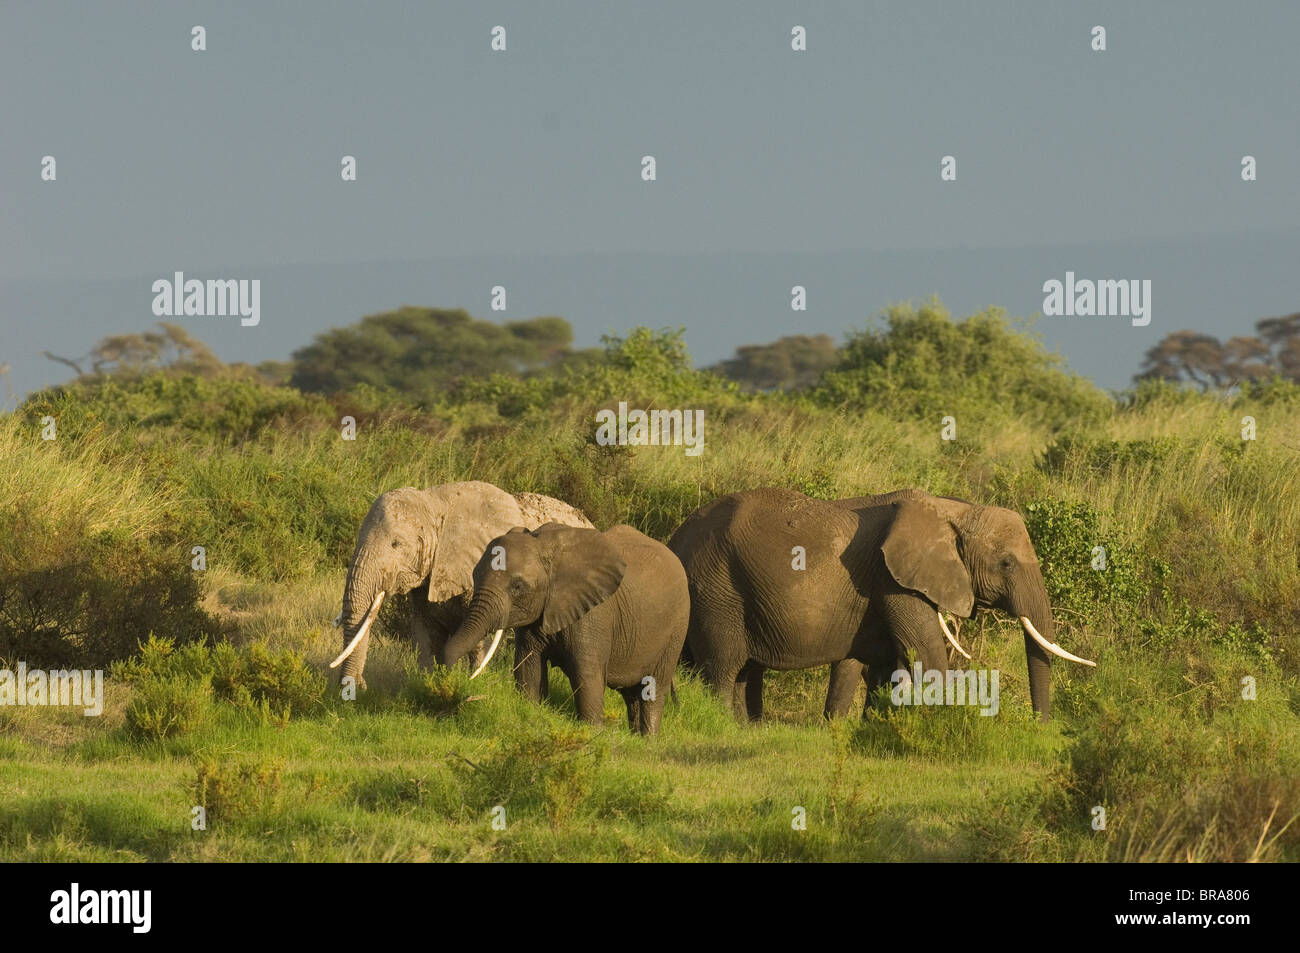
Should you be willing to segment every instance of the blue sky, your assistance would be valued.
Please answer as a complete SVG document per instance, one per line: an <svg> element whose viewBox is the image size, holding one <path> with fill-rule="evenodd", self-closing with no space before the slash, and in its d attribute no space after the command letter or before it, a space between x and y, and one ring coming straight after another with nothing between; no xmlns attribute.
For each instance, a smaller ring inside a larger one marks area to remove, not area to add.
<svg viewBox="0 0 1300 953"><path fill-rule="evenodd" d="M1042 308L1042 283L1070 271L1091 277L1152 279L1153 323L1140 329L1119 318L1039 318L1035 328L1072 366L1108 387L1124 386L1155 339L1184 327L1224 336L1249 332L1255 319L1297 310L1300 239L1300 72L1294 67L1300 3L653 3L318 3L9 3L0 6L0 358L17 393L66 377L41 351L81 356L100 336L152 326L152 280L173 274L262 279L262 323L254 329L220 317L183 319L226 360L282 359L321 330L404 304L457 307L497 320L558 313L573 321L580 345L638 324L685 325L693 354L704 363L781 334L859 328L889 302L937 295L959 315L993 304L1026 318ZM808 286L809 311L789 311L790 285ZM510 291L505 315L488 310L492 284ZM340 181L342 155L357 156L358 182ZM493 25L507 27L508 52L488 50ZM808 28L808 52L790 51L792 25ZM640 156L656 156L658 181L640 181ZM942 155L957 157L957 182L939 181ZM57 158L57 182L40 181L41 156ZM1241 182L1240 160L1256 156L1259 181ZM189 49L194 24L207 28L207 52ZM1108 50L1090 50L1090 29L1105 25Z"/></svg>

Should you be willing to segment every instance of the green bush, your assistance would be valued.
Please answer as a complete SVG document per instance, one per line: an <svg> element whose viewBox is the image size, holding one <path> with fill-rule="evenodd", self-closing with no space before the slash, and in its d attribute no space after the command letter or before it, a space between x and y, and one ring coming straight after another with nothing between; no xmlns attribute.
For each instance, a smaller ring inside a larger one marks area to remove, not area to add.
<svg viewBox="0 0 1300 953"><path fill-rule="evenodd" d="M326 678L317 670L308 666L301 654L290 650L273 651L263 644L254 643L239 650L229 643L219 643L212 651L212 684L216 696L240 708L255 710L264 709L286 721L292 713L305 713L321 705L326 688Z"/></svg>
<svg viewBox="0 0 1300 953"><path fill-rule="evenodd" d="M51 668L103 666L128 655L153 631L179 642L199 640L216 629L215 621L201 608L202 591L186 550L173 539L141 539L127 531L95 530L80 514L51 512L41 501L28 497L0 505L0 538L7 541L0 549L0 657L24 659L29 665Z"/></svg>
<svg viewBox="0 0 1300 953"><path fill-rule="evenodd" d="M71 384L32 395L25 403L22 411L35 417L55 416L64 435L74 437L105 426L125 435L140 430L174 429L193 435L230 443L253 440L264 434L305 427L313 429L336 426L338 418L330 404L319 396L303 394L296 390L233 377L208 377L157 373L140 377Z"/></svg>
<svg viewBox="0 0 1300 953"><path fill-rule="evenodd" d="M406 680L400 694L401 700L413 710L436 716L454 715L471 694L469 675L464 666L451 667L436 665L431 669L423 670L413 662L408 662L405 670Z"/></svg>
<svg viewBox="0 0 1300 953"><path fill-rule="evenodd" d="M499 805L511 810L531 811L541 808L553 827L560 827L581 807L592 789L599 764L607 757L604 745L593 739L589 729L582 725L549 721L541 725L522 727L515 737L489 740L486 754L476 761L461 755L451 755L450 764L460 780L467 804L481 812Z"/></svg>
<svg viewBox="0 0 1300 953"><path fill-rule="evenodd" d="M162 677L151 676L135 680L133 693L125 714L125 722L128 733L141 740L155 741L192 732L203 725L210 713L211 687L208 677L193 677L182 673Z"/></svg>
<svg viewBox="0 0 1300 953"><path fill-rule="evenodd" d="M1158 678L1150 667L1141 682L1126 676L1134 656L1114 659L1111 667L1096 677L1105 684L1080 704L1072 743L1062 764L1054 771L1043 811L1051 829L1098 841L1105 858L1117 860L1201 860L1224 861L1300 859L1300 717L1289 708L1285 691L1279 691L1276 669L1264 666L1247 669L1218 649L1188 657L1184 665L1162 665ZM1243 700L1242 672L1252 673L1259 687L1257 699ZM1106 809L1106 832L1095 835L1090 822L1096 805Z"/></svg>
<svg viewBox="0 0 1300 953"><path fill-rule="evenodd" d="M178 677L196 680L212 676L211 652L206 645L199 643L185 644L177 648L175 639L150 634L146 641L138 645L136 654L129 658L115 663L110 670L112 677L136 684L151 680L163 680Z"/></svg>
<svg viewBox="0 0 1300 953"><path fill-rule="evenodd" d="M1180 447L1180 441L1172 436L1130 441L1104 440L1073 433L1058 436L1045 452L1041 465L1046 472L1057 474L1065 472L1067 463L1074 463L1101 474L1125 467L1163 466ZM1236 440L1235 445L1239 447L1242 442Z"/></svg>
<svg viewBox="0 0 1300 953"><path fill-rule="evenodd" d="M284 808L284 795L282 779L285 762L281 759L265 756L261 758L230 762L207 757L197 763L194 790L195 803L205 808L209 821L226 822L278 813Z"/></svg>
<svg viewBox="0 0 1300 953"><path fill-rule="evenodd" d="M307 664L301 654L291 650L272 650L260 642L239 648L228 642L219 642L212 648L197 643L176 648L172 640L151 636L134 658L115 664L112 675L149 692L157 691L155 685L187 682L202 683L216 699L243 710L262 714L264 720L287 722L293 713L302 714L321 706L327 679Z"/></svg>
<svg viewBox="0 0 1300 953"><path fill-rule="evenodd" d="M1026 504L1023 516L1037 555L1053 610L1064 610L1070 621L1088 625L1098 624L1104 620L1123 625L1133 622L1137 615L1155 604L1151 593L1168 569L1132 545L1101 529L1100 516L1090 504L1069 502L1057 499L1041 499ZM1105 569L1093 569L1094 561L1101 559L1096 547L1104 549Z"/></svg>
<svg viewBox="0 0 1300 953"><path fill-rule="evenodd" d="M1002 310L993 308L957 323L936 299L917 308L900 304L884 311L884 329L856 332L846 344L841 365L826 374L811 396L822 404L881 411L931 421L937 426L941 416L952 415L969 423L958 432L971 431L969 422L1028 421L1055 431L1100 423L1111 413L1113 404L1105 394L1085 379L1064 371L1059 357L1046 351L1038 340L1011 327Z"/></svg>

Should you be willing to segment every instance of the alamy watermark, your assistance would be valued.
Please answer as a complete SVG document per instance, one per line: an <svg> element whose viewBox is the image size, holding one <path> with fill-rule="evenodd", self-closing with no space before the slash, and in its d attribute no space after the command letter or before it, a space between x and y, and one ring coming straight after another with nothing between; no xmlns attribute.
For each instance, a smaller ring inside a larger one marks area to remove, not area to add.
<svg viewBox="0 0 1300 953"><path fill-rule="evenodd" d="M1151 322L1151 279L1076 279L1074 271L1066 271L1065 282L1052 278L1042 285L1044 295L1043 312L1045 316L1129 316L1133 326L1145 327Z"/></svg>
<svg viewBox="0 0 1300 953"><path fill-rule="evenodd" d="M152 305L153 314L160 317L193 316L213 316L240 315L242 326L250 327L260 324L260 279L185 279L183 272L175 272L172 280L159 279L154 282L151 289L155 295Z"/></svg>
<svg viewBox="0 0 1300 953"><path fill-rule="evenodd" d="M891 677L891 703L897 706L979 706L981 716L996 716L999 710L999 671L995 669L967 670L923 670L921 663L915 662L911 673L904 669L896 670Z"/></svg>
<svg viewBox="0 0 1300 953"><path fill-rule="evenodd" d="M0 706L47 706L82 707L86 717L100 716L103 710L103 670L54 670L28 669L25 662L18 662L16 670L0 669Z"/></svg>
<svg viewBox="0 0 1300 953"><path fill-rule="evenodd" d="M619 401L617 413L611 409L603 409L597 412L596 442L601 446L618 445L641 446L685 446L686 456L698 456L704 450L704 413L703 409L687 410L629 410L626 401Z"/></svg>
<svg viewBox="0 0 1300 953"><path fill-rule="evenodd" d="M82 889L80 883L73 882L68 890L56 890L50 895L51 908L49 918L51 923L57 925L129 925L136 934L149 933L151 928L152 891L148 889L114 890Z"/></svg>

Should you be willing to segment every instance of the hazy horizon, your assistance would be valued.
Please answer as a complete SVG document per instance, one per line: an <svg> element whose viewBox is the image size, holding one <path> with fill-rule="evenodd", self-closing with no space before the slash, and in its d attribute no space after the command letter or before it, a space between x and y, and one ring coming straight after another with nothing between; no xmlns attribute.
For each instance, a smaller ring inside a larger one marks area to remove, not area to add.
<svg viewBox="0 0 1300 953"><path fill-rule="evenodd" d="M573 323L577 347L595 345L604 330L685 325L694 360L709 365L741 345L824 331L839 338L893 302L938 297L959 317L995 304L1022 318L1043 310L1043 283L1066 275L1152 282L1152 323L1138 328L1124 318L1040 317L1035 329L1074 369L1107 388L1127 387L1145 349L1184 327L1225 338L1251 332L1255 320L1296 311L1295 262L1300 260L1300 99L1293 52L1300 7L1278 2L1063 6L1003 2L969 10L930 3L790 5L777 2L614 8L593 3L473 4L137 4L129 12L58 3L9 3L0 13L0 172L0 360L17 395L68 378L42 351L79 358L101 337L153 327L151 281L173 275L262 280L262 322L253 329L219 318L177 319L226 361L283 360L323 330L406 304L454 308L494 321L557 313ZM808 311L790 311L790 287L807 287ZM508 310L489 310L490 288L508 288ZM507 27L507 51L490 51L490 29ZM656 156L656 181L641 181L641 156ZM356 156L357 181L340 179L342 156ZM942 156L956 157L957 180L940 181ZM1255 157L1259 179L1241 181L1241 158ZM793 25L807 28L807 51L791 50ZM1106 26L1107 50L1091 50L1092 26ZM205 27L207 50L191 50L193 25ZM57 160L56 181L41 179L45 155Z"/></svg>

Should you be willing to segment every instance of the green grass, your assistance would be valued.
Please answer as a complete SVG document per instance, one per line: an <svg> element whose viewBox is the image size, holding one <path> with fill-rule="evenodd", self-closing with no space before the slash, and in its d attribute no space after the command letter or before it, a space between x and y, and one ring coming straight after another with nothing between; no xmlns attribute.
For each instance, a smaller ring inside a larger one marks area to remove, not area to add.
<svg viewBox="0 0 1300 953"><path fill-rule="evenodd" d="M554 681L551 705L533 707L516 696L505 672L493 670L475 690L486 695L441 718L413 710L398 697L352 706L338 701L318 716L295 718L281 728L246 719L231 707L184 736L141 745L114 714L56 738L47 711L7 727L0 787L0 860L409 860L516 859L695 860L712 859L957 860L977 849L953 804L1002 800L1024 794L1053 762L1040 737L1029 740L1013 759L964 759L950 763L905 755L864 757L856 727L775 722L755 727L737 725L694 679L681 682L679 705L668 705L661 737L643 739L625 731L621 700L611 692L606 726L591 730L575 722L563 678ZM208 830L191 830L192 808L202 802L209 807ZM492 829L492 807L505 806L505 830ZM791 829L796 806L806 811L807 830ZM108 710L121 711L122 699L115 696Z"/></svg>
<svg viewBox="0 0 1300 953"><path fill-rule="evenodd" d="M366 388L327 399L244 383L158 377L37 395L0 425L0 655L10 662L136 656L110 678L103 717L50 709L0 708L0 859L405 860L433 859L1300 860L1300 639L1294 597L1300 589L1300 388L1272 384L1226 398L1148 386L1118 402L1086 389L1017 342L1014 361L980 357L980 342L1002 332L983 320L958 341L964 374L934 364L950 334L933 315L857 347L868 375L842 368L828 385L803 395L750 395L693 371L641 333L613 346L610 361L569 378L526 382L496 374L417 408ZM692 678L683 676L658 738L632 737L614 692L599 730L577 724L568 685L557 672L545 706L525 703L509 684L508 646L480 680L414 670L414 649L397 637L401 600L385 603L367 665L368 692L345 704L327 678L346 565L362 515L381 491L468 479L563 497L603 527L625 521L662 540L696 507L731 490L779 484L825 499L909 487L1012 507L1026 516L1052 596L1059 642L1099 667L1052 666L1053 722L1043 727L1029 717L1023 643L1014 623L985 612L963 625L961 642L1001 676L1001 714L988 719L966 710L875 710L828 726L821 718L827 670L767 674L767 723L742 726ZM593 413L618 401L706 410L705 452L595 446ZM939 412L957 415L958 441L941 442ZM43 414L58 418L59 440L38 439ZM357 440L339 439L341 415L357 416ZM191 830L191 808L209 807L208 830ZM169 653L137 651L152 635L173 645ZM190 570L192 546L207 548L207 570ZM1258 439L1240 440L1242 416L1256 418ZM1105 575L1089 565L1097 545L1109 554ZM505 805L505 830L491 827L495 804ZM795 807L806 810L806 831L791 827Z"/></svg>

